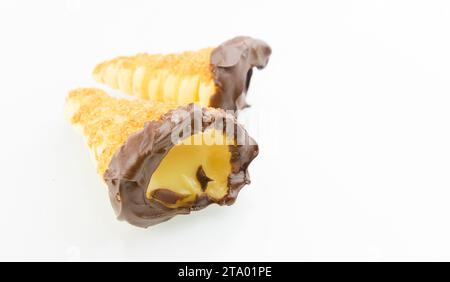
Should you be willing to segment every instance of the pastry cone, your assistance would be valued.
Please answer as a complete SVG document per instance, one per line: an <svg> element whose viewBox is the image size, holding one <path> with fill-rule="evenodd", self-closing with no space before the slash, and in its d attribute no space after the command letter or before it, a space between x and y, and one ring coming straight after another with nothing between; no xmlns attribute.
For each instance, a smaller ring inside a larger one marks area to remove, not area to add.
<svg viewBox="0 0 450 282"><path fill-rule="evenodd" d="M247 167L258 153L258 146L231 114L226 113L222 110L201 107L194 104L183 106L175 104L146 101L119 99L111 97L99 89L86 88L71 91L66 101L66 114L71 123L82 133L92 154L98 173L108 186L111 203L119 219L141 227L147 227L167 220L178 214L187 214L191 211L201 209L212 203L229 205L234 202L240 189L249 182Z"/></svg>
<svg viewBox="0 0 450 282"><path fill-rule="evenodd" d="M128 94L144 99L174 103L185 105L193 102L205 106L233 110L237 110L247 107L245 98L250 82L253 66L262 69L267 65L271 49L265 42L248 37L236 37L214 48L207 48L196 51L190 51L179 54L160 55L140 54L133 56L116 58L97 65L93 72L93 76L98 82L106 84L113 88L119 89Z"/></svg>

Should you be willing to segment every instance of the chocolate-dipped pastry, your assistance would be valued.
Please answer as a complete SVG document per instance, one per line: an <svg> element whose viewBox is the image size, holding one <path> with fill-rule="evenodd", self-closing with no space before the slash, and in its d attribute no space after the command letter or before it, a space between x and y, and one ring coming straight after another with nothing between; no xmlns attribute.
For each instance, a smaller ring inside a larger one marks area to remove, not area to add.
<svg viewBox="0 0 450 282"><path fill-rule="evenodd" d="M254 67L261 69L267 65L271 52L269 45L262 41L248 37L240 36L227 41L214 48L207 48L196 51L188 51L183 53L164 55L138 54L134 56L116 58L97 65L93 72L93 76L97 81L108 85L140 98L158 101L169 102L185 105L194 102L203 106L207 106L229 110L239 110L248 106L245 100Z"/></svg>
<svg viewBox="0 0 450 282"><path fill-rule="evenodd" d="M82 132L93 156L99 174L108 186L111 203L119 219L140 227L147 227L167 220L178 214L187 214L194 210L202 209L210 204L229 205L235 201L239 191L244 185L249 183L248 166L258 153L258 146L233 116L218 109L206 108L193 104L182 106L175 103L165 103L112 98L99 89L87 88L71 91L66 102L66 113L71 123Z"/></svg>

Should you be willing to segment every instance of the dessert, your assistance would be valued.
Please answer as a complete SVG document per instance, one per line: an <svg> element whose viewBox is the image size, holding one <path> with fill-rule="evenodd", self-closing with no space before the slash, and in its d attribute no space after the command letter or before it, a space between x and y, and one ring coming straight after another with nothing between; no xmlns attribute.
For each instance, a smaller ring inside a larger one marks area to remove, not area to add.
<svg viewBox="0 0 450 282"><path fill-rule="evenodd" d="M245 99L250 83L254 67L261 69L267 65L272 50L267 43L253 38L240 36L227 41L214 48L206 48L196 51L188 51L183 53L162 55L158 54L138 54L134 56L122 56L102 63L96 66L93 72L93 76L98 82L106 84L115 89L119 89L128 94L144 99L174 103L184 105L194 102L206 107L213 107L228 110L239 110L248 106Z"/></svg>
<svg viewBox="0 0 450 282"><path fill-rule="evenodd" d="M185 214L204 208L210 204L228 205L233 204L241 188L250 182L247 169L250 163L258 154L258 146L233 116L220 109L205 108L195 104L181 105L174 103L167 103L113 98L101 90L93 88L81 88L70 92L65 105L66 116L75 128L81 132L91 152L98 173L108 187L111 203L119 219L140 227L147 227L167 220L178 214Z"/></svg>

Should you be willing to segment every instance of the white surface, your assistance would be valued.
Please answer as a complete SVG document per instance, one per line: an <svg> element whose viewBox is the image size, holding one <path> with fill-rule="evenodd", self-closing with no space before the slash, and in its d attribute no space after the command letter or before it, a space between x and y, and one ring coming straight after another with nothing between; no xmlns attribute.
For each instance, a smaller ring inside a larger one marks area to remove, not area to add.
<svg viewBox="0 0 450 282"><path fill-rule="evenodd" d="M450 13L450 1L249 1L123 1L56 1L0 1L0 20L1 137L0 188L0 257L4 259L49 259L236 260L450 259ZM213 206L189 216L179 216L169 222L144 230L116 221L105 189L96 175L83 142L63 118L63 103L68 89L83 86L96 86L90 74L96 62L122 54L178 51L214 45L241 33L266 40L274 50L268 68L254 74L248 101L254 106L241 115L259 142L261 153L251 166L252 184L243 189L236 204L230 207Z"/></svg>

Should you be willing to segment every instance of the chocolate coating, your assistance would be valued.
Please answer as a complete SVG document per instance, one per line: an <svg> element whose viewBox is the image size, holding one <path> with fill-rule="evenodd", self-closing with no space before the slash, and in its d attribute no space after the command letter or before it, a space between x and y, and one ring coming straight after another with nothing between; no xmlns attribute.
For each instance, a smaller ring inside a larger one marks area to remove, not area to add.
<svg viewBox="0 0 450 282"><path fill-rule="evenodd" d="M202 191L205 191L209 182L214 180L208 177L203 169L204 168L200 165L197 170L196 175L196 177L200 184Z"/></svg>
<svg viewBox="0 0 450 282"><path fill-rule="evenodd" d="M180 200L184 199L187 195L184 195L173 191L168 189L161 188L153 191L152 190L151 196L155 199L167 204L176 204L178 200Z"/></svg>
<svg viewBox="0 0 450 282"><path fill-rule="evenodd" d="M239 110L248 107L245 98L250 82L253 71L253 67L260 69L264 68L267 64L272 51L269 45L263 41L249 37L239 36L225 42L213 50L211 57L211 66L217 90L210 100L210 106L218 108L222 108L228 110Z"/></svg>
<svg viewBox="0 0 450 282"><path fill-rule="evenodd" d="M194 104L190 104L170 111L156 121L149 121L142 130L130 136L127 140L114 155L104 175L104 179L109 189L110 200L119 220L125 220L134 225L141 227L147 227L168 220L177 214L187 214L194 210L202 209L212 203L216 203L220 205L231 205L236 199L240 189L246 184L250 183L249 176L247 169L249 164L258 155L258 146L241 125L239 125L234 117L221 110L202 108ZM182 139L210 128L221 129L228 136L234 136L235 140L245 140L244 145L229 145L230 156L231 172L228 178L228 193L221 199L217 201L204 194L183 207L171 208L163 204L164 201L173 202L179 195L170 195L165 191L156 191L158 200L146 198L146 191L152 175L162 160L173 146L171 136L177 136ZM231 124L234 126L218 127L221 122L225 124ZM229 132L230 128L234 132Z"/></svg>

